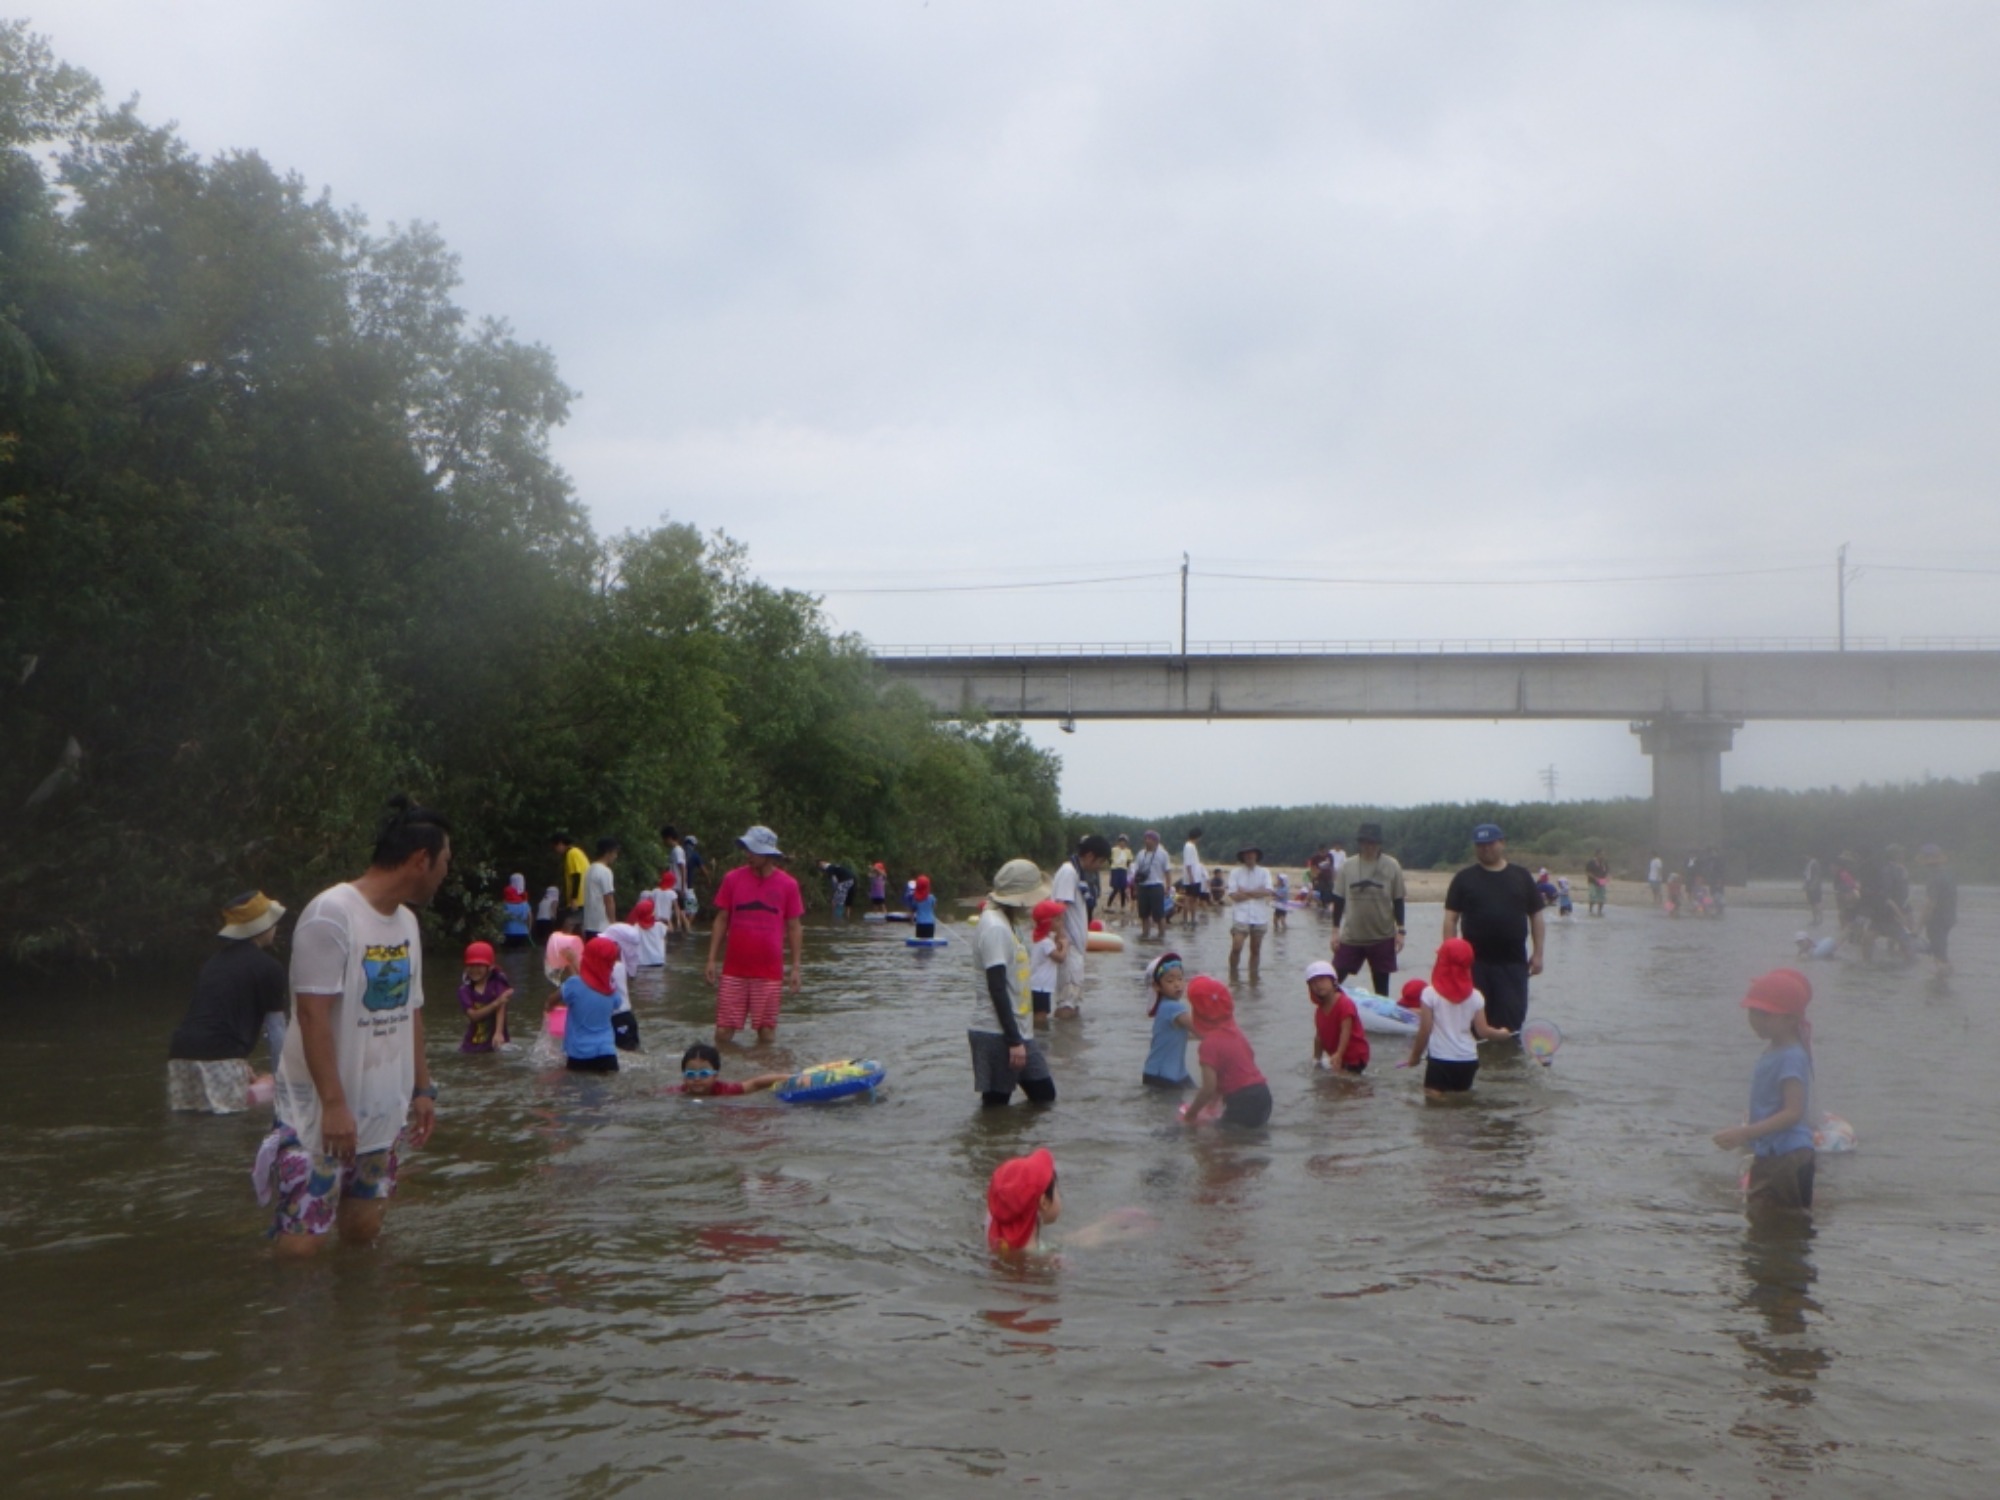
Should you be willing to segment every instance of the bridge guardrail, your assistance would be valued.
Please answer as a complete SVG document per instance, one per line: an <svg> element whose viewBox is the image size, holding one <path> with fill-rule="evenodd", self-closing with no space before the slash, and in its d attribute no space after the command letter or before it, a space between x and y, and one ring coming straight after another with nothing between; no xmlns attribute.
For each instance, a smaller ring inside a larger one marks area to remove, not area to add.
<svg viewBox="0 0 2000 1500"><path fill-rule="evenodd" d="M1843 648L1835 637L1555 638L1410 640L1396 639L1315 641L1190 641L1189 656L1423 654L1573 654L1834 652ZM877 658L950 659L1044 657L1172 657L1180 654L1172 644L1156 642L1040 643L887 644L872 648ZM1893 646L1888 637L1849 637L1844 648L1850 652L1966 650L2000 650L2000 637L1906 637Z"/></svg>

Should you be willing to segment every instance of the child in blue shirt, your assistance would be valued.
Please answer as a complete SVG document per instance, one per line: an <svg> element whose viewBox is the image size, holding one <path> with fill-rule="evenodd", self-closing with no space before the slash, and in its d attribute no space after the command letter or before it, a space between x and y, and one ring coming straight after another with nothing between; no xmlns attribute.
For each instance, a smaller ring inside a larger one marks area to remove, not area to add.
<svg viewBox="0 0 2000 1500"><path fill-rule="evenodd" d="M1746 1207L1752 1212L1771 1209L1806 1211L1812 1207L1816 1158L1809 1115L1813 1069L1808 1045L1810 1029L1803 1016L1812 996L1810 981L1797 969L1776 969L1753 982L1743 1000L1753 1031L1768 1044L1753 1073L1748 1123L1716 1132L1714 1142L1725 1150L1749 1146L1754 1154L1747 1182Z"/></svg>
<svg viewBox="0 0 2000 1500"><path fill-rule="evenodd" d="M1191 1028L1190 1007L1183 998L1187 983L1183 962L1179 954L1166 951L1148 967L1147 976L1153 990L1151 1046L1143 1068L1142 1081L1148 1087L1179 1090L1195 1086L1195 1082L1186 1065L1186 1047Z"/></svg>
<svg viewBox="0 0 2000 1500"><path fill-rule="evenodd" d="M614 972L622 953L616 940L597 935L585 945L579 972L562 981L561 998L568 1011L563 1040L568 1070L578 1072L614 1072L619 1070L612 1018L618 1002Z"/></svg>
<svg viewBox="0 0 2000 1500"><path fill-rule="evenodd" d="M915 938L928 940L935 936L935 923L936 901L928 875L919 874L912 884L912 916Z"/></svg>
<svg viewBox="0 0 2000 1500"><path fill-rule="evenodd" d="M515 873L502 893L504 923L502 931L504 946L511 949L529 946L533 912L527 899L524 874Z"/></svg>

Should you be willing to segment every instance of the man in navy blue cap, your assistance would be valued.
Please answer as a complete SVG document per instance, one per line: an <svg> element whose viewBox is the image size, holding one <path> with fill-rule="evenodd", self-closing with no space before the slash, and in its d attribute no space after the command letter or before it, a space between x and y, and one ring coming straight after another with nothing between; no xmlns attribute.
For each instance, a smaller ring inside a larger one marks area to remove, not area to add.
<svg viewBox="0 0 2000 1500"><path fill-rule="evenodd" d="M1473 830L1476 863L1457 871L1447 890L1441 943L1462 935L1474 948L1473 981L1484 998L1488 1023L1518 1033L1527 1018L1530 976L1542 973L1545 936L1544 901L1529 870L1507 860L1503 831L1493 823L1482 823Z"/></svg>

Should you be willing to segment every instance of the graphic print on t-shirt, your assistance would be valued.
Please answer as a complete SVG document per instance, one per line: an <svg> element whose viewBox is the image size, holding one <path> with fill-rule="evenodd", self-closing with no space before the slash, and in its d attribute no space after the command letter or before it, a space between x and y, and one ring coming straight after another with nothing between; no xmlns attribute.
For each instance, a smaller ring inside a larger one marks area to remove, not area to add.
<svg viewBox="0 0 2000 1500"><path fill-rule="evenodd" d="M364 1008L371 1012L403 1008L408 1004L411 975L409 957L409 946L406 942L393 945L367 945L363 958L363 970L368 984L362 998Z"/></svg>

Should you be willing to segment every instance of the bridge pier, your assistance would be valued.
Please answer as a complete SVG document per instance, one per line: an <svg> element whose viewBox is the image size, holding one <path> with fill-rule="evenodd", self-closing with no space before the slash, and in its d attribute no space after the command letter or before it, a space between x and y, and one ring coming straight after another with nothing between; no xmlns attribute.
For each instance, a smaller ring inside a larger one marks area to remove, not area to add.
<svg viewBox="0 0 2000 1500"><path fill-rule="evenodd" d="M1690 854L1711 847L1722 849L1726 843L1722 809L1721 757L1732 745L1734 732L1743 726L1740 720L1694 715L1674 715L1633 724L1632 731L1639 735L1642 750L1652 758L1656 850L1666 859L1669 868L1679 867Z"/></svg>

